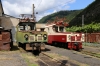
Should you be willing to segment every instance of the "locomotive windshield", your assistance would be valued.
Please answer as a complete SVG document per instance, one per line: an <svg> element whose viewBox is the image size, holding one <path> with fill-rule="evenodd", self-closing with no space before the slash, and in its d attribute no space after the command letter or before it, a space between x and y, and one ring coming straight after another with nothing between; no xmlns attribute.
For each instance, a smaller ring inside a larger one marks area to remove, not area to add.
<svg viewBox="0 0 100 66"><path fill-rule="evenodd" d="M58 32L58 26L53 26L53 30L56 32Z"/></svg>
<svg viewBox="0 0 100 66"><path fill-rule="evenodd" d="M53 30L56 32L64 32L64 27L62 26L53 26Z"/></svg>
<svg viewBox="0 0 100 66"><path fill-rule="evenodd" d="M62 26L60 26L59 29L60 32L64 32L64 27Z"/></svg>
<svg viewBox="0 0 100 66"><path fill-rule="evenodd" d="M20 32L21 31L26 30L26 31L35 30L35 23L29 22L20 22L19 27Z"/></svg>
<svg viewBox="0 0 100 66"><path fill-rule="evenodd" d="M44 31L45 28L40 28L41 31Z"/></svg>

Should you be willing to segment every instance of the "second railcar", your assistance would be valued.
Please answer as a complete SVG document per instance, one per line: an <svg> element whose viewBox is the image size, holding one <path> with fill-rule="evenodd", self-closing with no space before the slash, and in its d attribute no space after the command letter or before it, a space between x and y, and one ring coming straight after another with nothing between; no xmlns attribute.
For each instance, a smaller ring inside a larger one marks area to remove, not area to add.
<svg viewBox="0 0 100 66"><path fill-rule="evenodd" d="M82 49L82 42L84 42L84 34L82 33L68 32L67 33L65 29L67 25L66 23L62 21L58 21L58 22L50 24L47 24L45 28L46 28L45 31L47 31L48 35L48 44L51 44L63 46L69 49L73 49L78 50Z"/></svg>

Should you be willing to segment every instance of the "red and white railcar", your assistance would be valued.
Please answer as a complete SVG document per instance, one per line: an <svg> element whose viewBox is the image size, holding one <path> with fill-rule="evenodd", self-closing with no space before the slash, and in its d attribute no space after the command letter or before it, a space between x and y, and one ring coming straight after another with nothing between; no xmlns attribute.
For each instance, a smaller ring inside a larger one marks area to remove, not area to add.
<svg viewBox="0 0 100 66"><path fill-rule="evenodd" d="M45 30L48 34L48 44L54 44L62 46L64 46L69 49L73 49L78 50L82 49L82 42L84 42L84 34L82 33L70 32L66 32L66 30L65 29L68 24L64 23L66 22L60 21L55 23L50 24L46 24L45 29Z"/></svg>

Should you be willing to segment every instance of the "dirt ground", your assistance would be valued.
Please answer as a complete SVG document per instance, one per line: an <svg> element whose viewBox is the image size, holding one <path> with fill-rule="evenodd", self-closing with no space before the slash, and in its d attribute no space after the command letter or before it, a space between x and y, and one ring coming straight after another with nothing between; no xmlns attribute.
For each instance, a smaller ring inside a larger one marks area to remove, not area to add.
<svg viewBox="0 0 100 66"><path fill-rule="evenodd" d="M37 63L38 59L31 53L33 52L24 52L19 50L22 50L18 47L17 46L16 42L15 44L14 42L14 46L12 50L10 51L0 51L0 66L41 66ZM88 64L92 66L95 65L97 66L100 65L99 64L99 60L98 58L98 63L97 62L97 59L93 58L89 58L85 59L87 58L81 58L86 56L85 55L81 55L80 57L80 54L74 53L69 50L64 49L55 47L49 46L46 45L46 47L48 50L44 52L46 53L53 57L55 58L53 59L57 59L64 60L64 59L69 60L70 57L70 62L76 63L80 65L80 66L84 66L83 62L84 63ZM99 48L96 48L86 47L85 46L83 47L86 52L86 50L96 52L98 53L100 51ZM93 62L93 59L95 61L96 59L96 62ZM87 62L90 61L94 63ZM75 60L77 61L72 61ZM80 61L81 63L79 63ZM98 64L98 65L97 65L96 64Z"/></svg>
<svg viewBox="0 0 100 66"><path fill-rule="evenodd" d="M13 49L11 51L0 51L0 66L38 66L38 64L37 63L35 63L35 61L36 60L34 56L31 56L29 53L21 52L20 49L18 48L16 43L14 43L14 46ZM34 58L35 60L33 60Z"/></svg>
<svg viewBox="0 0 100 66"><path fill-rule="evenodd" d="M24 59L22 59L24 58L20 56L22 55L18 52L14 51L0 51L0 66L28 66Z"/></svg>

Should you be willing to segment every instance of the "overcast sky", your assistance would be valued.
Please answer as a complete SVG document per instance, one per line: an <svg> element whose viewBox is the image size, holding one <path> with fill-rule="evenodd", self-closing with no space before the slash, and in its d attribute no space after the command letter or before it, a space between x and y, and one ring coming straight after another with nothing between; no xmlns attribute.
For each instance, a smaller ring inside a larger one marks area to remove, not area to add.
<svg viewBox="0 0 100 66"><path fill-rule="evenodd" d="M85 8L85 7L94 1L95 0L2 0L4 12L6 14L17 17L20 15L18 14L32 14L32 4L36 5L35 6L35 12L38 12L38 14L36 14L37 21L43 17L44 16L58 11L63 10L68 10L81 9Z"/></svg>

